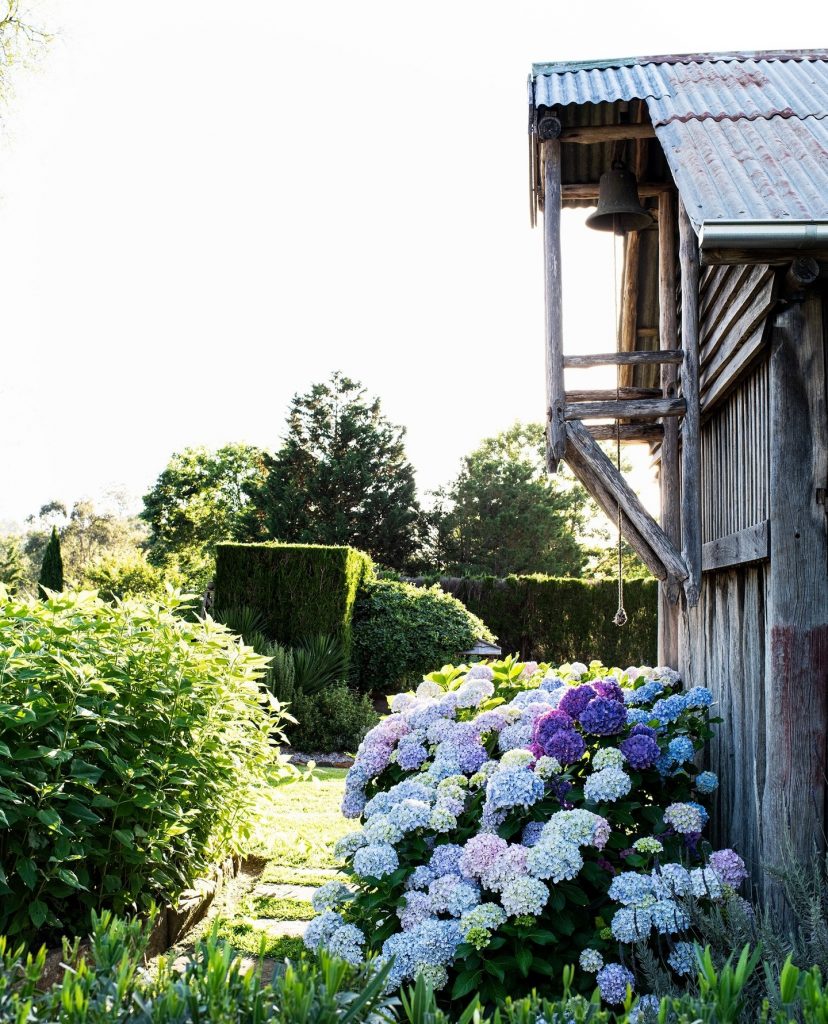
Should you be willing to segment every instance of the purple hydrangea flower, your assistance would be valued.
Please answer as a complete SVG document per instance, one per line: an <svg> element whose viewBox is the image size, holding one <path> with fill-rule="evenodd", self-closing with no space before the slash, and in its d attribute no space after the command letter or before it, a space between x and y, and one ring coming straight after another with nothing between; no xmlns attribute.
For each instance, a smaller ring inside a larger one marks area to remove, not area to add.
<svg viewBox="0 0 828 1024"><path fill-rule="evenodd" d="M579 720L584 730L594 735L612 735L621 731L626 723L626 711L623 704L611 698L599 696L589 702L580 715Z"/></svg>
<svg viewBox="0 0 828 1024"><path fill-rule="evenodd" d="M590 684L585 684L574 687L568 688L562 696L558 706L560 710L564 711L572 717L578 719L588 703L596 697L596 691Z"/></svg>
<svg viewBox="0 0 828 1024"><path fill-rule="evenodd" d="M624 691L616 680L611 677L595 681L591 684L598 695L605 698L614 700L620 703L624 704Z"/></svg>
<svg viewBox="0 0 828 1024"><path fill-rule="evenodd" d="M660 748L651 736L639 733L630 736L621 743L619 748L630 766L636 770L642 770L652 767L660 757Z"/></svg>
<svg viewBox="0 0 828 1024"><path fill-rule="evenodd" d="M737 887L748 875L744 861L733 849L724 849L712 853L709 859L709 864L724 884Z"/></svg>
<svg viewBox="0 0 828 1024"><path fill-rule="evenodd" d="M610 1004L622 1004L626 997L627 987L634 989L635 981L633 974L620 963L609 963L599 971L596 978L602 998Z"/></svg>
<svg viewBox="0 0 828 1024"><path fill-rule="evenodd" d="M648 736L653 739L657 739L658 734L657 730L643 723L636 723L630 730L629 736L642 735ZM632 712L628 712L628 720L631 713Z"/></svg>
<svg viewBox="0 0 828 1024"><path fill-rule="evenodd" d="M544 753L548 756L556 758L562 766L573 764L580 760L586 750L586 744L582 736L573 729L564 729L555 733L544 748Z"/></svg>
<svg viewBox="0 0 828 1024"><path fill-rule="evenodd" d="M546 712L535 720L532 741L543 749L549 740L554 734L562 729L574 729L574 720L570 715L559 709Z"/></svg>

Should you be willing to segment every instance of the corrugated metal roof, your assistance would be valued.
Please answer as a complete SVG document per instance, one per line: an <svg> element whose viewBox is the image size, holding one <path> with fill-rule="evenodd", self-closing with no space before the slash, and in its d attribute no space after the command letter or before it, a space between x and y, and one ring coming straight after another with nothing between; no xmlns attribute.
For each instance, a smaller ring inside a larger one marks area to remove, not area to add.
<svg viewBox="0 0 828 1024"><path fill-rule="evenodd" d="M690 217L697 229L705 219L828 219L828 50L759 53L681 55L589 63L533 65L534 104L583 110L596 109L593 105L640 99L645 101L658 138ZM572 182L596 179L584 176L587 154L576 154L576 167L571 166ZM598 147L578 146L581 151Z"/></svg>

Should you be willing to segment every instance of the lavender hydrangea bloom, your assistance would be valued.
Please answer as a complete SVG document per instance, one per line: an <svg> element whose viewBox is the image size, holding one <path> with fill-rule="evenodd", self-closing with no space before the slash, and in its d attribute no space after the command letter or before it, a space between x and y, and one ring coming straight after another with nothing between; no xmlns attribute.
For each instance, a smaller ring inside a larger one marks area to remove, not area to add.
<svg viewBox="0 0 828 1024"><path fill-rule="evenodd" d="M662 864L659 870L654 870L651 876L656 894L662 897L680 896L687 895L691 890L690 874L682 865L673 863Z"/></svg>
<svg viewBox="0 0 828 1024"><path fill-rule="evenodd" d="M466 675L466 679L477 679L492 680L494 677L493 669L488 665L478 663L472 666Z"/></svg>
<svg viewBox="0 0 828 1024"><path fill-rule="evenodd" d="M564 692L559 703L558 708L568 714L573 718L579 718L581 714L588 704L592 700L597 696L595 689L590 684L585 684L569 688Z"/></svg>
<svg viewBox="0 0 828 1024"><path fill-rule="evenodd" d="M472 724L479 735L490 731L499 732L506 726L506 720L503 714L496 709L480 713L473 719Z"/></svg>
<svg viewBox="0 0 828 1024"><path fill-rule="evenodd" d="M622 1004L625 1000L628 986L634 990L635 980L632 972L619 963L609 963L599 971L596 980L603 1000L614 1005Z"/></svg>
<svg viewBox="0 0 828 1024"><path fill-rule="evenodd" d="M563 729L573 729L575 725L574 719L564 711L556 708L545 713L535 720L532 736L533 741L542 747L546 745L552 736Z"/></svg>
<svg viewBox="0 0 828 1024"><path fill-rule="evenodd" d="M687 803L673 803L667 807L664 813L664 821L681 834L701 833L703 826L702 817L697 807Z"/></svg>
<svg viewBox="0 0 828 1024"><path fill-rule="evenodd" d="M406 880L405 887L408 890L426 890L436 876L429 866L420 863L411 873Z"/></svg>
<svg viewBox="0 0 828 1024"><path fill-rule="evenodd" d="M315 911L320 912L327 910L334 910L353 899L354 895L348 887L339 881L329 881L316 890L311 897L311 905Z"/></svg>
<svg viewBox="0 0 828 1024"><path fill-rule="evenodd" d="M580 760L586 750L586 745L581 735L573 729L562 729L554 734L544 748L544 752L547 756L554 757L563 766L573 764Z"/></svg>
<svg viewBox="0 0 828 1024"><path fill-rule="evenodd" d="M540 838L544 827L544 823L539 821L527 822L523 830L521 838L522 845L529 848L537 844Z"/></svg>
<svg viewBox="0 0 828 1024"><path fill-rule="evenodd" d="M524 722L518 721L503 728L499 735L498 742L498 748L502 752L519 747L527 747L531 741L533 725L530 721Z"/></svg>
<svg viewBox="0 0 828 1024"><path fill-rule="evenodd" d="M624 691L617 681L611 677L595 681L591 684L599 696L616 701L623 704L625 701L625 695Z"/></svg>
<svg viewBox="0 0 828 1024"><path fill-rule="evenodd" d="M328 910L314 918L309 924L303 936L305 947L314 952L321 946L325 946L336 931L344 925L342 916L334 911Z"/></svg>
<svg viewBox="0 0 828 1024"><path fill-rule="evenodd" d="M397 762L402 769L411 771L418 768L428 759L428 750L415 732L402 738L397 747L396 756Z"/></svg>
<svg viewBox="0 0 828 1024"><path fill-rule="evenodd" d="M599 696L589 702L579 717L580 725L589 733L600 736L613 735L621 731L625 727L627 715L623 704L611 698Z"/></svg>
<svg viewBox="0 0 828 1024"><path fill-rule="evenodd" d="M620 942L627 943L633 943L646 938L650 932L653 924L650 909L636 906L625 906L616 911L611 922L612 935Z"/></svg>
<svg viewBox="0 0 828 1024"><path fill-rule="evenodd" d="M668 899L658 901L647 908L651 917L652 924L660 934L673 934L683 931L690 926L688 913L674 901Z"/></svg>
<svg viewBox="0 0 828 1024"><path fill-rule="evenodd" d="M620 750L631 767L638 771L648 769L655 765L660 756L660 748L653 738L647 735L636 734L631 735L620 744Z"/></svg>
<svg viewBox="0 0 828 1024"><path fill-rule="evenodd" d="M723 849L710 854L709 864L724 884L737 887L748 875L744 861L733 849Z"/></svg>
<svg viewBox="0 0 828 1024"><path fill-rule="evenodd" d="M478 886L472 883L461 879L455 875L446 875L436 879L429 888L429 896L433 910L438 913L446 913L453 917L458 918L476 906L480 901L480 891Z"/></svg>
<svg viewBox="0 0 828 1024"><path fill-rule="evenodd" d="M549 879L554 883L575 878L582 868L584 863L577 843L559 836L554 836L547 838L543 838L527 852L526 868L530 875L539 879Z"/></svg>
<svg viewBox="0 0 828 1024"><path fill-rule="evenodd" d="M445 843L435 847L430 859L428 866L435 876L441 876L451 874L459 876L463 873L461 869L461 859L464 853L464 847L455 844Z"/></svg>

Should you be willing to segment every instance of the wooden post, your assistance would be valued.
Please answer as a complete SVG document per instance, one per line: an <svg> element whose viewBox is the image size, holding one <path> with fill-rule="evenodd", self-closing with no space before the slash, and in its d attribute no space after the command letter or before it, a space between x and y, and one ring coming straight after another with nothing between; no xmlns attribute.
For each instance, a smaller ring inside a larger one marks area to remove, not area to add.
<svg viewBox="0 0 828 1024"><path fill-rule="evenodd" d="M792 303L777 315L772 329L770 364L770 562L768 585L765 691L765 765L761 820L761 860L770 867L787 866L786 841L789 837L796 858L804 861L824 845L826 785L826 728L828 721L828 544L826 537L825 487L828 482L828 422L822 300L818 294L810 294L803 303ZM778 885L766 875L763 888L773 910L786 913ZM737 757L754 758L757 751L737 751Z"/></svg>
<svg viewBox="0 0 828 1024"><path fill-rule="evenodd" d="M544 246L547 398L547 469L554 474L566 450L566 435L563 415L565 402L564 383L560 223L561 211L561 153L559 137L545 139L541 144L544 173Z"/></svg>
<svg viewBox="0 0 828 1024"><path fill-rule="evenodd" d="M659 197L659 335L661 350L675 350L678 345L676 294L675 200L672 193L666 192ZM661 449L660 471L661 525L667 537L681 551L679 458L678 441L678 420L668 416L663 423L664 434ZM671 577L659 585L658 664L676 667L678 662L678 626L680 582ZM663 397L670 400L676 396L677 369L674 363L664 363L661 369L661 382Z"/></svg>
<svg viewBox="0 0 828 1024"><path fill-rule="evenodd" d="M700 593L702 552L701 519L700 409L699 392L699 253L696 235L683 204L679 202L679 259L681 271L682 311L681 329L684 358L681 375L681 391L686 403L686 408L681 437L681 528L682 550L689 575L684 584L688 606L692 608L698 603Z"/></svg>

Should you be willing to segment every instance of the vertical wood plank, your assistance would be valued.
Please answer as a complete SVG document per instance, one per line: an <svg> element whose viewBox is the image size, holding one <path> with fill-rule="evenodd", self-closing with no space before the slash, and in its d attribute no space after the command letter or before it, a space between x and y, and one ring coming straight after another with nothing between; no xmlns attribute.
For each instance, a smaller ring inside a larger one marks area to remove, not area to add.
<svg viewBox="0 0 828 1024"><path fill-rule="evenodd" d="M768 642L766 680L766 779L762 807L762 857L769 866L780 866L785 860L785 839L790 836L797 859L805 860L824 845L826 782L826 727L828 723L828 547L825 506L818 501L817 488L825 488L828 475L828 432L822 299L813 293L802 304L793 303L777 314L772 330L770 369L770 472L771 554L768 605ZM773 910L784 916L788 913L774 878L765 877L765 896Z"/></svg>
<svg viewBox="0 0 828 1024"><path fill-rule="evenodd" d="M561 259L560 221L561 215L561 152L559 139L555 138L541 142L544 171L544 265L546 332L547 424L547 469L554 474L566 450L566 434L564 418L564 382Z"/></svg>
<svg viewBox="0 0 828 1024"><path fill-rule="evenodd" d="M681 527L682 551L689 573L684 585L688 606L692 608L698 603L701 580L701 547L700 509L701 491L699 376L699 253L696 235L683 204L679 200L679 259L681 271L682 313L681 329L684 358L681 377L682 394L686 402L686 411L682 428L681 449Z"/></svg>
<svg viewBox="0 0 828 1024"><path fill-rule="evenodd" d="M675 199L672 193L666 192L659 197L659 265L659 335L661 349L674 349L678 347L676 292ZM662 529L677 549L681 551L678 422L676 417L665 417L663 421L664 433L661 451L660 474L660 516ZM680 583L669 577L659 588L658 660L660 664L676 666L678 661L678 626ZM673 364L662 364L661 383L664 398L672 398L676 396L677 367Z"/></svg>

